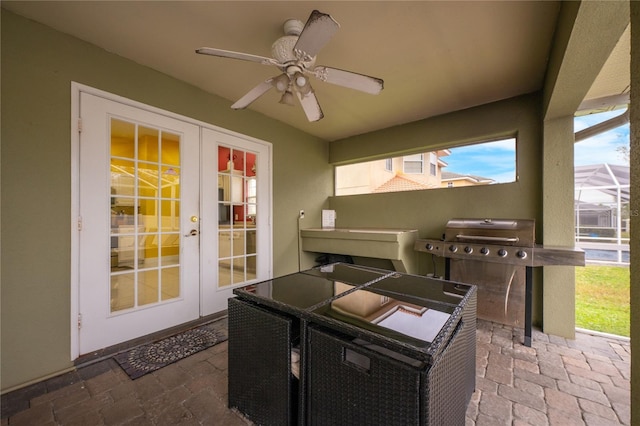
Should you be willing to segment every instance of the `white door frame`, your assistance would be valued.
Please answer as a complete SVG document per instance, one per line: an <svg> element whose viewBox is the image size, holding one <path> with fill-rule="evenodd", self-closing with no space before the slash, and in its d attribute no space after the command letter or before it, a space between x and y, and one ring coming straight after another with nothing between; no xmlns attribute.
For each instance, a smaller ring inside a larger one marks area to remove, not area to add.
<svg viewBox="0 0 640 426"><path fill-rule="evenodd" d="M83 92L161 115L180 120L205 128L237 137L266 146L268 153L268 164L272 165L272 147L271 143L234 132L197 120L154 107L72 81L71 89L71 219L70 297L71 301L70 310L70 357L73 361L80 355L79 338L79 293L80 289L79 274L79 254L80 230L79 226L80 206L80 137L81 123L79 118L80 114L80 93ZM271 278L273 272L272 243L273 239L272 224L272 172L267 175L269 195L263 202L267 203L268 219L265 229L261 230L262 238L269 238L269 249L266 254L268 267L267 279ZM202 304L199 311L202 312Z"/></svg>

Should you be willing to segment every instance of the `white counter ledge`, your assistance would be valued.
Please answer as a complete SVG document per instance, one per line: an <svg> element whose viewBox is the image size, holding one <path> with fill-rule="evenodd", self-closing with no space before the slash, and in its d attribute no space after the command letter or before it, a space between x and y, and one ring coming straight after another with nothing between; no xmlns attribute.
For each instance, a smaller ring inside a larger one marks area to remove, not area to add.
<svg viewBox="0 0 640 426"><path fill-rule="evenodd" d="M378 228L312 228L301 230L302 250L311 252L337 254L390 260L396 271L412 274L416 274L418 269L414 244L417 237L417 230Z"/></svg>

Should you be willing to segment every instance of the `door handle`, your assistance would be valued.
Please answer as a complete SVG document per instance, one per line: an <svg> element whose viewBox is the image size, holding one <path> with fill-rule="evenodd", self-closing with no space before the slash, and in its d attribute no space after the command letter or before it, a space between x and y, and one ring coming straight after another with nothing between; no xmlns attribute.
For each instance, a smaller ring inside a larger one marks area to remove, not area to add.
<svg viewBox="0 0 640 426"><path fill-rule="evenodd" d="M196 236L198 235L198 231L196 229L192 229L189 233L184 235L185 237Z"/></svg>

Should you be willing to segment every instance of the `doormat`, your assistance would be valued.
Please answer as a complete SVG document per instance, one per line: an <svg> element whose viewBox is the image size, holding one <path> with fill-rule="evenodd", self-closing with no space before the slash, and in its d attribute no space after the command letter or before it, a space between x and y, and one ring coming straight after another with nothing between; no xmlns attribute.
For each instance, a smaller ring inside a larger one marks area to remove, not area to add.
<svg viewBox="0 0 640 426"><path fill-rule="evenodd" d="M142 345L125 352L118 354L113 357L132 380L157 370L227 340L227 317L180 333L149 344Z"/></svg>

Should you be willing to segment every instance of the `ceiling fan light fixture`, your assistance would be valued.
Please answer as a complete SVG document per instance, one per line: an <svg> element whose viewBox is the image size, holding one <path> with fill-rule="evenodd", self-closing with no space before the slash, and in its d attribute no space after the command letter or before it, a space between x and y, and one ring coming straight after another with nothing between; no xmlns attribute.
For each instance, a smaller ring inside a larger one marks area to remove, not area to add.
<svg viewBox="0 0 640 426"><path fill-rule="evenodd" d="M279 103L290 106L294 106L294 98L293 94L290 90L286 90L283 94L279 102Z"/></svg>
<svg viewBox="0 0 640 426"><path fill-rule="evenodd" d="M284 24L285 35L277 39L272 45L272 58L246 53L207 47L196 49L196 53L213 56L247 61L277 67L281 74L261 82L232 105L231 109L243 109L274 87L281 95L280 104L293 105L296 96L309 121L318 121L324 116L310 81L310 75L325 82L371 94L377 94L383 89L384 83L381 79L353 72L325 66L315 66L316 56L339 28L339 24L328 14L313 10L305 24L295 19L289 19Z"/></svg>
<svg viewBox="0 0 640 426"><path fill-rule="evenodd" d="M290 82L288 75L284 74L282 74L277 77L276 77L274 81L274 85L277 91L281 92L285 92L289 86Z"/></svg>
<svg viewBox="0 0 640 426"><path fill-rule="evenodd" d="M304 95L305 95L311 91L311 85L308 77L304 76L302 73L298 72L294 74L293 79L295 83L297 90Z"/></svg>
<svg viewBox="0 0 640 426"><path fill-rule="evenodd" d="M296 84L298 87L302 87L308 84L308 79L302 75L303 74L297 73L295 79L296 77Z"/></svg>

